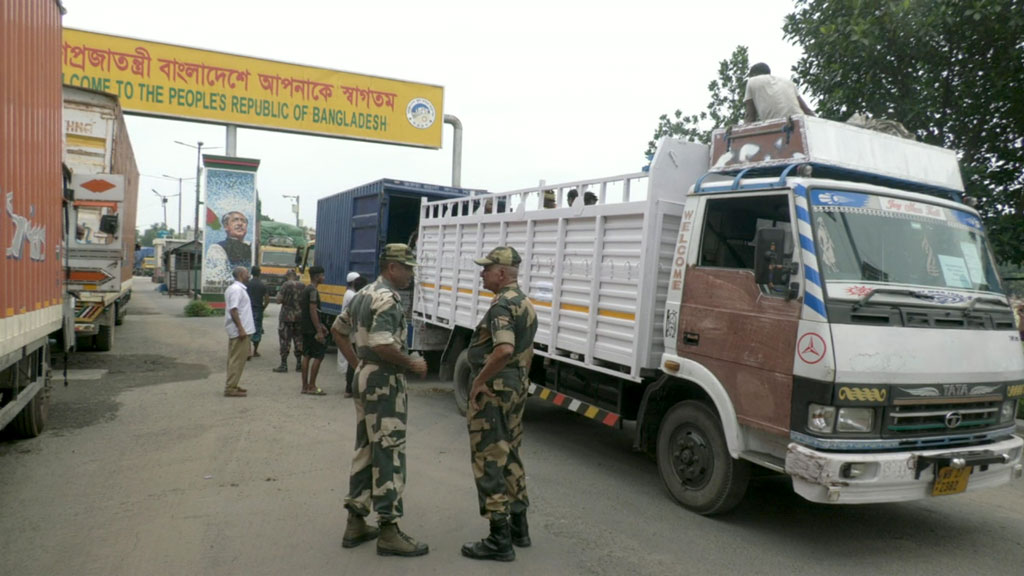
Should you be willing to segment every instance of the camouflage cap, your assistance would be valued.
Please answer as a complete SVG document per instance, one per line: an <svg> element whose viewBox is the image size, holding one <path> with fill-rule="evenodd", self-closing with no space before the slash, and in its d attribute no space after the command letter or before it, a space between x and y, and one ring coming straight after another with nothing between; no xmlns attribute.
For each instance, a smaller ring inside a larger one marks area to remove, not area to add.
<svg viewBox="0 0 1024 576"><path fill-rule="evenodd" d="M381 254L381 260L398 262L408 266L417 266L414 252L408 245L400 243L386 244Z"/></svg>
<svg viewBox="0 0 1024 576"><path fill-rule="evenodd" d="M484 266L495 264L507 266L517 267L521 264L522 260L518 252L512 246L499 246L490 251L487 256L483 258L475 259L474 262L479 265Z"/></svg>

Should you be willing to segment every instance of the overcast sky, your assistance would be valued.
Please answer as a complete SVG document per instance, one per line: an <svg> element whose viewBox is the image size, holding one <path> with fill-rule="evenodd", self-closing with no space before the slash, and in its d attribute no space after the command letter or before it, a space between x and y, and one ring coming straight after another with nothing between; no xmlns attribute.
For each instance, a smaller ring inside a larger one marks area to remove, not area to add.
<svg viewBox="0 0 1024 576"><path fill-rule="evenodd" d="M703 109L708 101L707 83L717 76L717 64L741 44L749 47L751 62L766 61L776 73L788 76L801 51L782 39L783 17L793 10L793 0L749 0L714 2L636 0L607 3L555 0L506 3L471 1L227 0L64 0L66 27L250 56L444 86L444 113L456 115L464 125L462 186L498 192L534 186L543 178L548 184L635 172L645 164L643 153L661 114L680 109L689 114ZM442 149L433 150L239 128L237 155L262 160L257 179L264 213L279 221L295 222L286 195L301 195L301 216L305 224L315 226L316 199L381 178L451 185L452 127L445 125ZM151 190L177 194L178 183L160 175L195 176L196 154L174 140L224 147L225 129L221 126L130 116L127 124L141 175L138 227L143 230L162 219L160 200ZM194 180L184 182L183 225L193 221ZM178 228L177 198L169 200L167 215L169 227Z"/></svg>

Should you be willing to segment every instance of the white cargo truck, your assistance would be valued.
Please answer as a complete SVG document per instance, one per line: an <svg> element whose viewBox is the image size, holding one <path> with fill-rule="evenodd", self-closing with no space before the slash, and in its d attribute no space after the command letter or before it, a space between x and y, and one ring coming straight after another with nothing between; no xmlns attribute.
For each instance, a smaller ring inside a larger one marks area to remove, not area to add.
<svg viewBox="0 0 1024 576"><path fill-rule="evenodd" d="M64 161L72 173L76 222L69 243L70 262L67 277L67 290L77 295L75 307L75 330L78 342L91 342L97 350L105 351L113 349L115 325L122 324L131 297L135 243L135 225L139 175L122 111L116 96L64 85L63 89Z"/></svg>
<svg viewBox="0 0 1024 576"><path fill-rule="evenodd" d="M442 373L454 374L457 404L464 410L469 381L465 350L471 333L493 296L481 287L475 259L497 245L513 245L524 258L519 277L540 318L530 388L532 395L613 427L635 421L635 447L654 456L667 491L682 505L703 515L727 512L744 497L752 465L790 475L796 493L813 502L846 504L913 500L999 486L1022 477L1022 440L1014 434L1017 402L1024 393L1024 355L978 214L959 200L963 187L954 152L822 119L798 116L715 132L712 148L664 138L647 172L423 204L414 305L414 350L442 350ZM582 202L586 191L597 195L597 204Z"/></svg>

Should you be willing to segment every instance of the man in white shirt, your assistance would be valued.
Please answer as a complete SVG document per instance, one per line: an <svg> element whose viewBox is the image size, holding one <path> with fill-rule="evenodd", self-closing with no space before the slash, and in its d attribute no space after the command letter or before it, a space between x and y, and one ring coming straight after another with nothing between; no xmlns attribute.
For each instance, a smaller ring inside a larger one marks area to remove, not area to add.
<svg viewBox="0 0 1024 576"><path fill-rule="evenodd" d="M226 385L224 393L225 397L246 397L247 390L238 386L248 358L251 334L255 333L255 326L251 304L245 284L250 278L248 269L243 266L236 266L232 272L234 281L225 291L225 327L229 340Z"/></svg>
<svg viewBox="0 0 1024 576"><path fill-rule="evenodd" d="M796 114L805 114L811 116L815 116L813 111L798 94L795 84L788 79L772 76L769 66L764 63L758 63L751 67L748 76L744 98L745 113L744 122L749 123L787 117Z"/></svg>

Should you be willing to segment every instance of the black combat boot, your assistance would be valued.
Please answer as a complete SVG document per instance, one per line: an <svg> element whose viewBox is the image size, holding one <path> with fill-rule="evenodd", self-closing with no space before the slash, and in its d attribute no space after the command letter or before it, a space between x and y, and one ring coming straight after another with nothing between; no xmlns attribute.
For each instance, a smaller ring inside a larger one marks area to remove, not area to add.
<svg viewBox="0 0 1024 576"><path fill-rule="evenodd" d="M284 373L288 372L288 368L286 358L284 358L279 366L271 370L276 373Z"/></svg>
<svg viewBox="0 0 1024 576"><path fill-rule="evenodd" d="M500 520L491 520L490 527L490 534L485 538L479 541L464 544L461 550L462 554L469 558L483 560L494 560L507 562L515 560L515 551L512 544L509 520L505 518Z"/></svg>
<svg viewBox="0 0 1024 576"><path fill-rule="evenodd" d="M526 512L525 510L519 513L512 513L510 516L511 541L514 546L523 548L531 546L531 542Z"/></svg>

